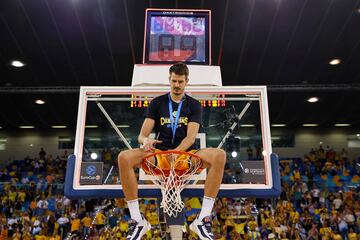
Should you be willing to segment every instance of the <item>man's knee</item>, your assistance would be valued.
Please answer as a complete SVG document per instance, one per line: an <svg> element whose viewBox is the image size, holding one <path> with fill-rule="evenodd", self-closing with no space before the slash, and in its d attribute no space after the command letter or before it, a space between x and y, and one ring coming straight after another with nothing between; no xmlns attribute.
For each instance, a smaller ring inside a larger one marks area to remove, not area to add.
<svg viewBox="0 0 360 240"><path fill-rule="evenodd" d="M131 155L132 155L130 150L126 150L121 152L120 152L118 156L118 165L121 167L125 167L129 166L132 167L130 163L131 163L130 158L131 160Z"/></svg>
<svg viewBox="0 0 360 240"><path fill-rule="evenodd" d="M216 166L219 168L224 168L226 161L226 153L224 150L217 148L208 148L206 153L207 157L204 157L204 161L208 164L212 166Z"/></svg>
<svg viewBox="0 0 360 240"><path fill-rule="evenodd" d="M217 147L216 151L217 149L216 153L216 157L215 161L220 164L223 168L225 166L226 160L226 152L222 149L218 149Z"/></svg>
<svg viewBox="0 0 360 240"><path fill-rule="evenodd" d="M142 161L143 157L147 156L145 155L140 151L138 149L134 149L132 150L126 150L119 153L118 158L118 166L121 168L125 169L130 168L134 168L139 167Z"/></svg>

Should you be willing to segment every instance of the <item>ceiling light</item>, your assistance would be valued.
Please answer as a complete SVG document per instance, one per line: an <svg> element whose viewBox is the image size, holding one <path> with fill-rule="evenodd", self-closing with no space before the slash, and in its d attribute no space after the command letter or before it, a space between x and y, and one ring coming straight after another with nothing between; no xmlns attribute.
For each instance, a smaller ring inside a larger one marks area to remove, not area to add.
<svg viewBox="0 0 360 240"><path fill-rule="evenodd" d="M60 137L59 142L70 142L73 140L70 138L61 138Z"/></svg>
<svg viewBox="0 0 360 240"><path fill-rule="evenodd" d="M346 127L350 126L350 124L342 123L337 123L339 124L335 124L334 126L339 127Z"/></svg>
<svg viewBox="0 0 360 240"><path fill-rule="evenodd" d="M357 137L360 137L360 134L356 134Z"/></svg>
<svg viewBox="0 0 360 240"><path fill-rule="evenodd" d="M127 125L117 125L118 128L129 128L131 126Z"/></svg>
<svg viewBox="0 0 360 240"><path fill-rule="evenodd" d="M329 61L329 64L332 65L337 65L341 63L341 60L339 59L331 59L333 60Z"/></svg>
<svg viewBox="0 0 360 240"><path fill-rule="evenodd" d="M282 138L278 136L274 136L276 137L271 137L272 140L280 140Z"/></svg>
<svg viewBox="0 0 360 240"><path fill-rule="evenodd" d="M85 128L98 128L98 125L86 125Z"/></svg>
<svg viewBox="0 0 360 240"><path fill-rule="evenodd" d="M51 126L51 128L58 129L68 128L66 127L68 126L62 125L55 125Z"/></svg>
<svg viewBox="0 0 360 240"><path fill-rule="evenodd" d="M19 128L24 129L31 129L36 128L34 126L30 125L22 125L24 126L19 126Z"/></svg>
<svg viewBox="0 0 360 240"><path fill-rule="evenodd" d="M18 60L15 60L11 62L11 65L15 67L22 67L26 65L22 62Z"/></svg>
<svg viewBox="0 0 360 240"><path fill-rule="evenodd" d="M252 124L243 124L239 126L243 127L254 127L254 125Z"/></svg>
<svg viewBox="0 0 360 240"><path fill-rule="evenodd" d="M91 153L90 157L92 157L90 158L94 160L97 159L98 155L95 153Z"/></svg>
<svg viewBox="0 0 360 240"><path fill-rule="evenodd" d="M307 101L311 103L314 103L319 101L320 100L316 97L312 97L307 100Z"/></svg>
<svg viewBox="0 0 360 240"><path fill-rule="evenodd" d="M101 138L95 137L91 137L87 139L90 141L101 141Z"/></svg>
<svg viewBox="0 0 360 240"><path fill-rule="evenodd" d="M236 158L238 154L236 151L232 151L231 155L232 155L233 158Z"/></svg>
<svg viewBox="0 0 360 240"><path fill-rule="evenodd" d="M319 125L317 124L304 124L301 126L308 127L315 127Z"/></svg>
<svg viewBox="0 0 360 240"><path fill-rule="evenodd" d="M38 99L34 102L37 104L41 105L45 104L45 101L40 99Z"/></svg>
<svg viewBox="0 0 360 240"><path fill-rule="evenodd" d="M285 124L273 124L270 126L275 127L284 127L287 125Z"/></svg>
<svg viewBox="0 0 360 240"><path fill-rule="evenodd" d="M0 129L2 129L2 126L0 126Z"/></svg>

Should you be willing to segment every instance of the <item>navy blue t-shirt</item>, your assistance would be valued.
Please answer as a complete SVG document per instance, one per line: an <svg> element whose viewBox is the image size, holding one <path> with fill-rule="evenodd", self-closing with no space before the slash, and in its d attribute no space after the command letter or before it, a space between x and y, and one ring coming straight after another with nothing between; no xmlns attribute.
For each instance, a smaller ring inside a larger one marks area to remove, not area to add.
<svg viewBox="0 0 360 240"><path fill-rule="evenodd" d="M155 148L163 150L175 149L187 135L187 126L189 122L195 122L201 125L202 119L201 106L199 102L195 99L185 94L185 96L182 105L175 136L174 141L172 141L173 133L171 128L171 124L169 116L169 103L170 97L168 93L157 97L152 100L145 114L145 118L149 118L155 120L155 127L154 125L155 134L162 143L156 144ZM171 100L173 111L174 120L179 104ZM197 143L195 143L187 150L198 149Z"/></svg>

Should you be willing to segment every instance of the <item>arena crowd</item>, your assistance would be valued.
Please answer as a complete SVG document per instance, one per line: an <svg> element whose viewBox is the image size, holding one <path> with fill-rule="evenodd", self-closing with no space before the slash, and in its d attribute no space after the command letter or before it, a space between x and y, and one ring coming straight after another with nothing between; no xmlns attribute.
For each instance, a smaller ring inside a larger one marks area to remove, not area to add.
<svg viewBox="0 0 360 240"><path fill-rule="evenodd" d="M301 158L285 158L280 160L280 166L282 181L282 192L279 198L275 199L227 198L219 198L216 203L212 215L213 219L212 226L215 237L222 240L289 239L314 240L318 239L325 240L353 240L360 239L360 169L356 165L356 159L348 159L348 153L343 149L338 152L329 147L320 147L312 149ZM39 240L72 239L116 239L125 240L129 227L128 223L129 213L124 199L110 199L70 200L63 195L63 187L67 158L67 152L62 156L55 157L41 149L38 156L16 161L0 169L0 177L1 198L0 207L0 240L10 239ZM165 239L166 231L161 220L157 199L142 199L140 203L141 211L154 228L146 234L143 239L154 240ZM186 202L186 228L198 214L201 206L201 198L188 198ZM188 229L184 234L184 239L198 239ZM108 158L115 155L108 153Z"/></svg>

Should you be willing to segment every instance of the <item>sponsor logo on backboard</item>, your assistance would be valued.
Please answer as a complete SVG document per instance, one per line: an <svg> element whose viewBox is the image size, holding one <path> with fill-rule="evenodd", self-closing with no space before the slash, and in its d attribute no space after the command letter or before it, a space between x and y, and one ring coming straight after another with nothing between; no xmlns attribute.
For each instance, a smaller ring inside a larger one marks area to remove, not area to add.
<svg viewBox="0 0 360 240"><path fill-rule="evenodd" d="M103 174L103 163L101 162L83 162L81 165L80 180L80 184L84 185L91 184L102 184Z"/></svg>
<svg viewBox="0 0 360 240"><path fill-rule="evenodd" d="M243 179L244 183L257 183L261 184L265 183L265 176L264 161L243 161L242 163L244 171L243 172Z"/></svg>

